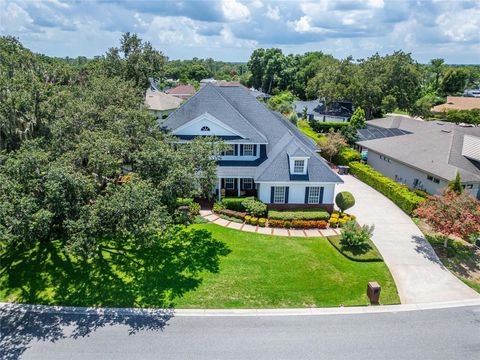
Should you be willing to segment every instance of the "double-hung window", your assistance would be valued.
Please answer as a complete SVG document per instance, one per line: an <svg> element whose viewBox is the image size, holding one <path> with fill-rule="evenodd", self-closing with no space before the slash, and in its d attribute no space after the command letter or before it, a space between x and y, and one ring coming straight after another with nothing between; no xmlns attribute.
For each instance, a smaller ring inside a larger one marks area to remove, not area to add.
<svg viewBox="0 0 480 360"><path fill-rule="evenodd" d="M225 178L225 188L228 189L234 189L235 179L233 178Z"/></svg>
<svg viewBox="0 0 480 360"><path fill-rule="evenodd" d="M243 156L254 156L254 146L256 145L250 144L244 144L243 147Z"/></svg>
<svg viewBox="0 0 480 360"><path fill-rule="evenodd" d="M245 190L249 190L253 189L253 179L251 178L245 178L241 181L243 181L243 189Z"/></svg>
<svg viewBox="0 0 480 360"><path fill-rule="evenodd" d="M319 204L320 202L320 187L309 187L308 194L308 204Z"/></svg>
<svg viewBox="0 0 480 360"><path fill-rule="evenodd" d="M305 160L294 160L294 173L304 173L304 170Z"/></svg>
<svg viewBox="0 0 480 360"><path fill-rule="evenodd" d="M281 204L285 203L285 197L286 187L282 186L278 187L279 186L275 187L274 188L274 193L273 202L277 204Z"/></svg>

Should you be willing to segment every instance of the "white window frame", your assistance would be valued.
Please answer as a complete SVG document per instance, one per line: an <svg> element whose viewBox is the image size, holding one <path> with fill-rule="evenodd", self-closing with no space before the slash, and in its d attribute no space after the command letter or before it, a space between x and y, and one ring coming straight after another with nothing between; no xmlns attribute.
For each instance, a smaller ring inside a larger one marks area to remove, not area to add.
<svg viewBox="0 0 480 360"><path fill-rule="evenodd" d="M244 144L243 147L243 156L254 156L254 144Z"/></svg>
<svg viewBox="0 0 480 360"><path fill-rule="evenodd" d="M235 154L235 145L231 144L225 144L230 147L229 149L222 152L222 156L234 156Z"/></svg>
<svg viewBox="0 0 480 360"><path fill-rule="evenodd" d="M225 178L225 189L231 190L235 189L235 178Z"/></svg>
<svg viewBox="0 0 480 360"><path fill-rule="evenodd" d="M304 173L305 169L305 160L303 159L296 159L294 160L293 173L299 174ZM300 164L301 162L301 170L300 167L299 162Z"/></svg>
<svg viewBox="0 0 480 360"><path fill-rule="evenodd" d="M276 204L283 204L285 203L286 195L286 187L284 186L275 186L274 189L273 203Z"/></svg>
<svg viewBox="0 0 480 360"><path fill-rule="evenodd" d="M243 181L243 189L246 190L252 190L253 188L253 178L244 178ZM247 186L248 184L248 188Z"/></svg>
<svg viewBox="0 0 480 360"><path fill-rule="evenodd" d="M320 202L320 198L321 188L320 186L317 186L313 187L309 187L308 198L307 203L310 204L319 204Z"/></svg>

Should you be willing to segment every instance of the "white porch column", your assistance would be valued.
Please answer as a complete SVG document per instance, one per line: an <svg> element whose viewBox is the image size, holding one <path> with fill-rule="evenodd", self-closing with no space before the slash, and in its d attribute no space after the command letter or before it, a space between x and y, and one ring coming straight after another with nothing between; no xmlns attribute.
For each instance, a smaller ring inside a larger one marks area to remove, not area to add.
<svg viewBox="0 0 480 360"><path fill-rule="evenodd" d="M221 179L219 176L218 181L218 201L221 201Z"/></svg>
<svg viewBox="0 0 480 360"><path fill-rule="evenodd" d="M241 195L240 185L241 183L240 178L238 178L236 179L237 185L237 197L240 197Z"/></svg>

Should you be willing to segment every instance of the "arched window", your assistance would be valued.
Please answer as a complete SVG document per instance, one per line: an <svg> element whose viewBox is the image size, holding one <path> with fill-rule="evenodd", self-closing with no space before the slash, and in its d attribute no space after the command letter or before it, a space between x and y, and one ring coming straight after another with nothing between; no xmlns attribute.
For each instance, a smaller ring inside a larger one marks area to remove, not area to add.
<svg viewBox="0 0 480 360"><path fill-rule="evenodd" d="M210 128L207 126L203 126L201 129L202 132L206 132L210 131Z"/></svg>

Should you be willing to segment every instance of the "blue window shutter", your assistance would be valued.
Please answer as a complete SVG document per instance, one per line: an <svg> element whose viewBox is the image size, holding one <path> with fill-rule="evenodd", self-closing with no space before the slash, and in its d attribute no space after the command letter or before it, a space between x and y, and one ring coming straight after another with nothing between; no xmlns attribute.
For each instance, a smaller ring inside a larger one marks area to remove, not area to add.
<svg viewBox="0 0 480 360"><path fill-rule="evenodd" d="M274 201L274 195L275 187L272 186L271 189L271 194L270 203L272 203L273 205Z"/></svg>
<svg viewBox="0 0 480 360"><path fill-rule="evenodd" d="M237 156L238 156L238 144L235 144L234 147L234 155Z"/></svg>
<svg viewBox="0 0 480 360"><path fill-rule="evenodd" d="M309 187L307 185L305 188L305 199L304 203L307 204L308 204L309 191Z"/></svg>
<svg viewBox="0 0 480 360"><path fill-rule="evenodd" d="M285 190L285 204L288 204L289 200L288 202L289 198L289 187L286 187Z"/></svg>
<svg viewBox="0 0 480 360"><path fill-rule="evenodd" d="M322 204L323 202L324 191L324 187L321 187L320 189L319 204Z"/></svg>
<svg viewBox="0 0 480 360"><path fill-rule="evenodd" d="M257 154L257 147L256 143L253 147L253 156L256 156Z"/></svg>
<svg viewBox="0 0 480 360"><path fill-rule="evenodd" d="M243 156L243 144L240 144L240 154L238 155Z"/></svg>

